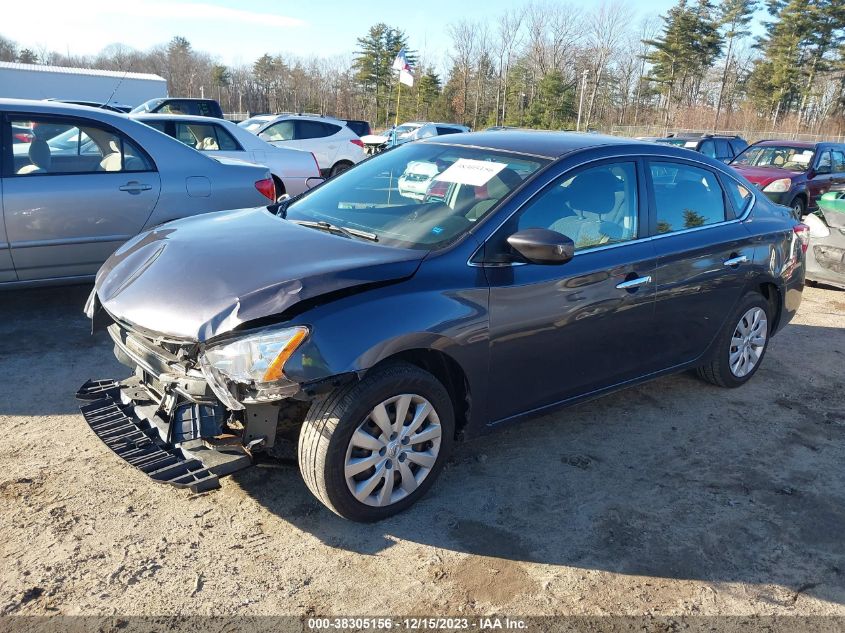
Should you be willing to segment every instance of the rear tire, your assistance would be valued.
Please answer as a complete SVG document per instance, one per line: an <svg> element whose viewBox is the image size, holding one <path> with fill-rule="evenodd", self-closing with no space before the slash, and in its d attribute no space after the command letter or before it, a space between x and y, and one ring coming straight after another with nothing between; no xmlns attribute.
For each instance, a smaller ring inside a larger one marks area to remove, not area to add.
<svg viewBox="0 0 845 633"><path fill-rule="evenodd" d="M743 385L755 374L761 364L769 343L771 319L769 302L760 293L752 292L745 295L730 318L726 322L714 345L711 358L706 363L697 369L697 375L702 379L719 387L734 388Z"/></svg>
<svg viewBox="0 0 845 633"><path fill-rule="evenodd" d="M340 161L331 168L329 176L332 177L344 172L349 169L354 165L347 161Z"/></svg>
<svg viewBox="0 0 845 633"><path fill-rule="evenodd" d="M359 382L344 386L313 402L305 418L298 441L298 458L301 474L309 490L327 507L341 517L360 522L378 521L404 510L423 496L439 474L452 448L454 433L454 412L447 390L433 375L413 365L397 362L375 369Z"/></svg>

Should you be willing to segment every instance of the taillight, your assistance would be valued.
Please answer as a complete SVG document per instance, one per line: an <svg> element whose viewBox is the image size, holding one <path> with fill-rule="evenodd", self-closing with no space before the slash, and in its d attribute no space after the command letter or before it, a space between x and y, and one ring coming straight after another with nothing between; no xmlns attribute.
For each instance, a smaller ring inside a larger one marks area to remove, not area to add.
<svg viewBox="0 0 845 633"><path fill-rule="evenodd" d="M275 202L275 186L274 182L272 178L267 178L255 182L255 187L259 192L270 200Z"/></svg>
<svg viewBox="0 0 845 633"><path fill-rule="evenodd" d="M30 143L34 140L34 135L30 133L25 133L17 133L13 134L14 140L15 138L18 142L25 143Z"/></svg>
<svg viewBox="0 0 845 633"><path fill-rule="evenodd" d="M350 139L350 142L355 145L363 149L364 147L364 143L358 138L354 138L356 139Z"/></svg>
<svg viewBox="0 0 845 633"><path fill-rule="evenodd" d="M450 184L445 181L434 181L427 187L426 198L427 200L442 201L446 198Z"/></svg>
<svg viewBox="0 0 845 633"><path fill-rule="evenodd" d="M798 224L793 227L793 231L801 243L802 252L806 253L809 245L810 237L810 229L807 225L803 224Z"/></svg>

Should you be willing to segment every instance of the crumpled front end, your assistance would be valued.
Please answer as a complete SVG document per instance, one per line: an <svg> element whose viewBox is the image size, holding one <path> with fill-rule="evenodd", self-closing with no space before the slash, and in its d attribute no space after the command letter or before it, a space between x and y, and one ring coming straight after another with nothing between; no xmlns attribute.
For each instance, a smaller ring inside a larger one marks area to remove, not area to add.
<svg viewBox="0 0 845 633"><path fill-rule="evenodd" d="M80 407L86 421L98 437L119 456L155 480L198 492L219 487L219 478L250 466L255 452L271 448L275 443L277 427L286 398L299 392L300 386L283 379L274 384L274 402L255 401L256 391L247 385L238 385L213 376L208 368L202 368L202 347L194 343L167 342L141 333L122 323L113 322L106 330L114 342L116 358L133 370L132 377L121 381L103 380L89 381L79 389L76 397L88 403Z"/></svg>

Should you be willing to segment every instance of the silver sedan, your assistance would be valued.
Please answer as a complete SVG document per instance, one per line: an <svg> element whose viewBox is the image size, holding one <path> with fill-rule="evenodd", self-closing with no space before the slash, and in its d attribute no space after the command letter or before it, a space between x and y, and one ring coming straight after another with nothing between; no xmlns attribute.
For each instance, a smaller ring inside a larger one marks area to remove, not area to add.
<svg viewBox="0 0 845 633"><path fill-rule="evenodd" d="M37 101L0 99L0 166L0 192L4 222L0 222L0 287L74 282L92 279L104 260L123 243L141 231L171 220L212 211L268 205L275 199L275 186L268 168L226 158L213 159L127 116L89 107ZM29 142L9 142L11 129L29 129Z"/></svg>
<svg viewBox="0 0 845 633"><path fill-rule="evenodd" d="M272 145L249 131L227 120L206 117L166 114L133 114L132 117L170 136L199 151L205 152L212 156L224 156L266 166L270 169L276 184L276 196L286 194L295 196L307 190L309 185L319 182L320 173L316 158L311 152Z"/></svg>

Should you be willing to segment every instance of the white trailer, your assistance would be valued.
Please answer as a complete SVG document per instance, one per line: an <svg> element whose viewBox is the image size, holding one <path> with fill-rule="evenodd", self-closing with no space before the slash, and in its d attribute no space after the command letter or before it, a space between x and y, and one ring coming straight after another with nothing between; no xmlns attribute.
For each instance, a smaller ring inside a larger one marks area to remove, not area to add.
<svg viewBox="0 0 845 633"><path fill-rule="evenodd" d="M0 62L0 97L6 98L80 100L104 103L108 101L114 104L134 107L150 99L167 96L167 84L165 79L157 75L151 74L50 66L4 62Z"/></svg>

